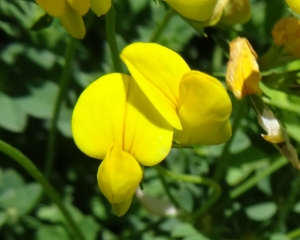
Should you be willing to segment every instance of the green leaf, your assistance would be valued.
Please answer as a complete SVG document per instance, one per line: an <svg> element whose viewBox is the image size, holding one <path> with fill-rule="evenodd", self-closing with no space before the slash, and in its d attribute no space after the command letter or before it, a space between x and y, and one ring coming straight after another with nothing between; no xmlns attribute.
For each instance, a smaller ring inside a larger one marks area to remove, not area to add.
<svg viewBox="0 0 300 240"><path fill-rule="evenodd" d="M246 149L251 146L251 142L248 136L243 132L239 130L238 130L235 135L230 148L230 152L234 154L242 151Z"/></svg>
<svg viewBox="0 0 300 240"><path fill-rule="evenodd" d="M185 223L177 227L172 231L171 236L174 237L188 237L189 240L192 236L195 240L197 236L197 239L200 240L208 240L208 238L207 238L197 231L191 224Z"/></svg>
<svg viewBox="0 0 300 240"><path fill-rule="evenodd" d="M26 126L27 121L27 117L21 106L12 98L2 93L0 93L0 104L1 108L0 119L0 126L9 131L16 132L23 132Z"/></svg>
<svg viewBox="0 0 300 240"><path fill-rule="evenodd" d="M263 203L260 203L246 208L245 210L246 214L251 220L258 221L265 221L271 219L275 214L277 210L277 206L275 203L271 202L267 202Z"/></svg>
<svg viewBox="0 0 300 240"><path fill-rule="evenodd" d="M34 31L38 31L43 29L49 27L53 21L53 17L52 17L47 14L45 14L42 16L35 22L33 24L30 28L30 30Z"/></svg>
<svg viewBox="0 0 300 240"><path fill-rule="evenodd" d="M37 88L31 88L31 95L24 97L18 99L19 104L21 105L25 112L34 117L44 119L50 119L52 118L54 105L58 91L58 86L54 83L49 81L45 81L45 82L41 87Z"/></svg>
<svg viewBox="0 0 300 240"><path fill-rule="evenodd" d="M18 215L23 215L29 213L37 203L42 192L42 190L41 186L37 183L29 183L27 185L13 189L13 194L11 194L9 199L7 199L7 201L1 203L1 207L6 208L13 208L17 210Z"/></svg>
<svg viewBox="0 0 300 240"><path fill-rule="evenodd" d="M63 240L69 240L71 239L65 228L64 228L61 226L43 226L39 228L38 229L36 239L39 240L52 240L56 239Z"/></svg>
<svg viewBox="0 0 300 240"><path fill-rule="evenodd" d="M7 169L9 170L4 171L1 177L0 182L0 190L5 190L14 188L21 187L24 185L24 181L22 176L19 173L12 169Z"/></svg>

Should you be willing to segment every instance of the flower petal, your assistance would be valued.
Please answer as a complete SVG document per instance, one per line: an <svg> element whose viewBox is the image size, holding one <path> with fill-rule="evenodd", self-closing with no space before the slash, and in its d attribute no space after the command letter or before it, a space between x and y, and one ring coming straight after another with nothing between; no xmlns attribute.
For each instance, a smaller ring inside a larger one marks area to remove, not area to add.
<svg viewBox="0 0 300 240"><path fill-rule="evenodd" d="M66 6L65 0L56 0L54 4L53 1L54 0L35 0L37 4L45 10L49 15L57 17L58 16L62 15L65 9L65 4Z"/></svg>
<svg viewBox="0 0 300 240"><path fill-rule="evenodd" d="M125 151L131 154L142 164L148 166L152 166L163 160L168 154L171 148L173 136L173 128L158 112L133 79L129 83L129 91L127 101L126 116L124 126L124 151Z"/></svg>
<svg viewBox="0 0 300 240"><path fill-rule="evenodd" d="M107 13L110 8L111 8L112 0L89 0L90 2L91 8L92 10L98 17Z"/></svg>
<svg viewBox="0 0 300 240"><path fill-rule="evenodd" d="M107 151L111 144L116 143L123 147L123 129L124 123L126 102L129 79L128 75L115 73L106 75L93 82L91 85L87 87L81 95L75 107L72 118L72 128L74 139L78 147L87 155L94 158L103 159Z"/></svg>
<svg viewBox="0 0 300 240"><path fill-rule="evenodd" d="M169 49L154 43L135 43L126 47L121 54L121 58L127 66L134 79L142 90L157 109L160 114L174 127L181 130L181 125L176 112L176 108L178 100L179 83L184 73L190 71L190 69L183 59L176 53Z"/></svg>
<svg viewBox="0 0 300 240"><path fill-rule="evenodd" d="M90 7L90 3L89 0L66 0L71 7L77 11L78 11L81 16L82 16L87 13Z"/></svg>
<svg viewBox="0 0 300 240"><path fill-rule="evenodd" d="M203 144L207 145L220 144L228 140L231 136L231 126L229 120L232 109L231 101L226 91L220 82L214 78L198 71L192 71L184 75L181 81L180 88L179 97L178 114L182 123L183 131L174 130L174 139L177 143L185 145L196 144Z"/></svg>
<svg viewBox="0 0 300 240"><path fill-rule="evenodd" d="M187 18L198 21L204 21L208 19L212 14L215 6L217 2L217 0L165 0L169 5L182 15Z"/></svg>
<svg viewBox="0 0 300 240"><path fill-rule="evenodd" d="M112 205L114 213L119 217L123 216L128 210L131 204L132 200L133 197L132 197L128 199L127 199L120 203L113 203Z"/></svg>
<svg viewBox="0 0 300 240"><path fill-rule="evenodd" d="M298 14L300 14L300 4L299 0L286 0L286 2L292 10L296 12Z"/></svg>
<svg viewBox="0 0 300 240"><path fill-rule="evenodd" d="M220 23L223 25L231 26L238 23L242 24L245 23L250 20L252 14L251 11L250 1L248 0L230 0L224 9L224 10Z"/></svg>
<svg viewBox="0 0 300 240"><path fill-rule="evenodd" d="M67 4L64 12L62 15L58 17L61 23L64 27L69 33L69 34L75 38L81 39L84 38L86 32L83 20L81 16L77 11L72 8Z"/></svg>
<svg viewBox="0 0 300 240"><path fill-rule="evenodd" d="M259 84L261 77L258 64L256 60L257 56L255 52L250 44L246 38L241 38L239 37L230 42L230 59L228 63L226 77L226 81L229 89L233 92L234 96L238 99L242 99L245 95L250 94L257 94L262 92L259 86Z"/></svg>
<svg viewBox="0 0 300 240"><path fill-rule="evenodd" d="M126 152L122 151L121 147L117 144L113 144L108 150L106 155L99 167L97 176L99 188L111 204L120 203L131 198L134 194L138 186L142 179L143 174L141 168L139 164L132 155Z"/></svg>

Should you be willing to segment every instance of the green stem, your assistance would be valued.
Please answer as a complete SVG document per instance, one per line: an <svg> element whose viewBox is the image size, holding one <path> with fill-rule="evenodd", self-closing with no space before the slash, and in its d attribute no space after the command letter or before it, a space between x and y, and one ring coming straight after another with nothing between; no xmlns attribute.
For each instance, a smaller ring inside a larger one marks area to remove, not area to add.
<svg viewBox="0 0 300 240"><path fill-rule="evenodd" d="M116 71L120 73L123 73L123 70L121 60L120 60L118 47L116 39L115 26L115 19L113 3L109 11L107 12L106 17L106 29L107 39L111 53L112 58L115 70Z"/></svg>
<svg viewBox="0 0 300 240"><path fill-rule="evenodd" d="M285 165L289 163L284 157L280 156L280 157L271 163L267 168L260 172L255 175L245 182L234 189L230 192L230 198L233 199L234 199L241 195L257 184L260 180L276 171Z"/></svg>
<svg viewBox="0 0 300 240"><path fill-rule="evenodd" d="M50 131L49 136L46 153L46 163L44 172L47 179L48 178L51 172L54 164L56 150L57 128L57 123L59 116L60 110L65 96L67 91L70 80L70 75L71 63L74 56L76 44L77 40L75 38L71 37L70 36L70 41L67 45L67 47L65 57L65 62L64 66L59 85L59 91L56 100L53 112L53 117L51 123Z"/></svg>
<svg viewBox="0 0 300 240"><path fill-rule="evenodd" d="M218 164L215 171L213 179L217 181L219 181L223 175L226 167L228 164L227 162L229 158L230 152L230 147L234 139L235 135L236 132L244 115L245 110L246 106L246 101L244 100L242 100L238 109L236 117L234 119L232 126L232 136L226 143L224 147L221 155L219 159L218 160Z"/></svg>
<svg viewBox="0 0 300 240"><path fill-rule="evenodd" d="M288 233L286 236L288 239L294 239L299 237L300 235L300 228L298 228Z"/></svg>
<svg viewBox="0 0 300 240"><path fill-rule="evenodd" d="M0 151L9 156L20 164L35 180L41 184L43 188L46 193L57 206L60 210L72 230L77 239L84 240L86 240L85 239L80 229L64 205L58 194L52 186L47 180L44 176L32 162L30 159L29 159L17 149L16 149L10 145L1 140L0 141Z"/></svg>
<svg viewBox="0 0 300 240"><path fill-rule="evenodd" d="M201 184L211 187L215 190L214 191L212 195L208 201L199 209L194 213L192 219L196 219L209 209L217 200L219 197L221 193L221 189L218 183L210 179L204 178L199 176L195 176L184 174L179 174L171 172L159 165L156 165L155 168L160 174L165 176L173 180L180 181L188 182L192 183Z"/></svg>
<svg viewBox="0 0 300 240"><path fill-rule="evenodd" d="M180 205L173 195L172 194L169 188L165 178L163 174L157 169L157 167L154 168L157 170L158 174L159 177L166 193L168 196L170 200L177 209L181 209Z"/></svg>
<svg viewBox="0 0 300 240"><path fill-rule="evenodd" d="M274 228L275 231L284 228L288 215L292 209L299 193L300 183L300 175L298 175L296 179L292 182L289 195L286 197L286 201L285 201L280 205L278 213L278 218Z"/></svg>
<svg viewBox="0 0 300 240"><path fill-rule="evenodd" d="M163 32L167 25L169 21L172 17L174 14L174 12L172 8L170 8L165 14L161 22L156 29L152 35L149 42L157 42L160 37L162 32Z"/></svg>

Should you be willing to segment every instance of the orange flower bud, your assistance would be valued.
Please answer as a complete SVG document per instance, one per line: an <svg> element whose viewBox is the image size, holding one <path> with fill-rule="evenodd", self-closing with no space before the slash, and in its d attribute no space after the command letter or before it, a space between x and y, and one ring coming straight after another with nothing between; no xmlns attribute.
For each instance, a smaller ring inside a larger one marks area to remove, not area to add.
<svg viewBox="0 0 300 240"><path fill-rule="evenodd" d="M230 59L227 66L226 80L228 87L233 93L237 99L241 99L248 94L252 94L261 93L261 90L259 86L259 82L261 78L258 65L256 59L257 59L257 55L250 44L246 38L242 38L238 37L230 43Z"/></svg>

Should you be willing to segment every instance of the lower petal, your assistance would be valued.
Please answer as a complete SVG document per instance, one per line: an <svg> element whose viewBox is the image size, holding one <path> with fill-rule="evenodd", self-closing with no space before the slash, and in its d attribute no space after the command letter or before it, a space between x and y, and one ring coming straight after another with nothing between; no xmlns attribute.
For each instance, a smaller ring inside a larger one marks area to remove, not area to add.
<svg viewBox="0 0 300 240"><path fill-rule="evenodd" d="M75 38L82 39L84 38L86 32L83 20L81 16L77 11L72 8L67 4L66 3L66 7L64 13L60 16L59 17L60 22L69 33L69 34Z"/></svg>
<svg viewBox="0 0 300 240"><path fill-rule="evenodd" d="M196 144L212 145L216 144L220 144L228 140L231 136L231 127L229 119L232 109L231 101L226 91L221 83L216 79L206 74L196 71L192 71L186 74L185 74L180 84L179 97L178 114L182 124L183 130L174 130L174 139L177 143L185 145Z"/></svg>
<svg viewBox="0 0 300 240"><path fill-rule="evenodd" d="M143 173L141 168L139 164L132 155L128 153L123 151L119 145L113 144L108 150L106 155L99 167L97 176L99 188L111 204L121 203L126 200L127 200L133 196L138 186L142 179Z"/></svg>
<svg viewBox="0 0 300 240"><path fill-rule="evenodd" d="M89 0L67 0L68 4L74 9L79 12L80 15L82 16L87 13L90 7L90 3Z"/></svg>
<svg viewBox="0 0 300 240"><path fill-rule="evenodd" d="M107 13L110 8L111 8L112 0L89 0L90 2L91 8L92 10L98 17Z"/></svg>
<svg viewBox="0 0 300 240"><path fill-rule="evenodd" d="M116 203L112 204L112 207L115 214L119 217L123 216L128 210L131 204L132 200L133 197L129 197L131 198L127 199L120 203Z"/></svg>

